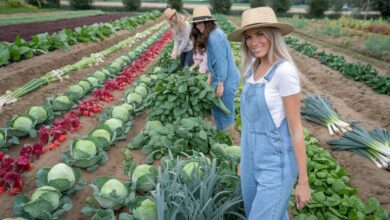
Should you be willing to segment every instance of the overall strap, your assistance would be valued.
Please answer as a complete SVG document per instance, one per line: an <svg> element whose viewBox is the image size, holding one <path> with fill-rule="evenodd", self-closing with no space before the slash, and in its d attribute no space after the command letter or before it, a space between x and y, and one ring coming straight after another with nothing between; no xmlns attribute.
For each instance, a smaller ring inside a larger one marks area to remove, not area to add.
<svg viewBox="0 0 390 220"><path fill-rule="evenodd" d="M264 79L269 82L271 80L275 73L275 71L279 65L283 63L285 61L283 60L279 60L277 61L272 65L271 69L265 77L264 75Z"/></svg>

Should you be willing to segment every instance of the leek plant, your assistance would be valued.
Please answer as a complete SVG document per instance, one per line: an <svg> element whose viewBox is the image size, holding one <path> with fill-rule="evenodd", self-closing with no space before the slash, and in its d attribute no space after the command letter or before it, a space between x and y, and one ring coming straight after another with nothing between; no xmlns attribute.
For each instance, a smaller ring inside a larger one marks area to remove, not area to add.
<svg viewBox="0 0 390 220"><path fill-rule="evenodd" d="M319 95L315 96L308 92L306 96L302 101L304 105L301 110L301 114L305 119L313 122L327 127L330 135L334 135L334 133L344 133L351 130L351 124L341 120L335 111L332 107L332 101L330 98L322 99Z"/></svg>
<svg viewBox="0 0 390 220"><path fill-rule="evenodd" d="M327 143L331 145L333 150L347 150L368 158L375 163L378 168L389 168L390 162L390 131L384 128L376 127L370 132L360 125L354 125L354 129L351 131L346 133L338 140L332 140Z"/></svg>

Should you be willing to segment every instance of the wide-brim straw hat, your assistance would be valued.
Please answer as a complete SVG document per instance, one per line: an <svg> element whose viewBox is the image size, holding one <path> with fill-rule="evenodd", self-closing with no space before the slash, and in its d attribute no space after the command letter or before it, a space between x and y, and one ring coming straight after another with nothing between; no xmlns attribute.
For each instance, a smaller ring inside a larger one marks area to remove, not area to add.
<svg viewBox="0 0 390 220"><path fill-rule="evenodd" d="M208 7L206 6L202 6L194 8L193 13L193 15L192 20L188 23L195 23L207 21L212 21L216 20L211 15L211 13Z"/></svg>
<svg viewBox="0 0 390 220"><path fill-rule="evenodd" d="M167 8L164 12L163 14L166 19L170 19L176 12L176 10L171 8Z"/></svg>
<svg viewBox="0 0 390 220"><path fill-rule="evenodd" d="M294 28L291 24L288 23L278 22L277 18L272 8L268 7L259 7L255 8L249 9L243 12L241 19L241 27L238 29L232 32L227 36L230 41L234 41L241 42L242 35L245 31L253 28L270 27L278 28L281 32L282 35L286 35L292 32Z"/></svg>

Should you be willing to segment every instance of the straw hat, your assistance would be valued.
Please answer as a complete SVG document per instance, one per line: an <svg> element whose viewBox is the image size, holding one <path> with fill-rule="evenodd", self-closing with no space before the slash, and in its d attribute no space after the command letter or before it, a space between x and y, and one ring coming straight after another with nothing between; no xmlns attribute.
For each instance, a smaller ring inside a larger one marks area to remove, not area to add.
<svg viewBox="0 0 390 220"><path fill-rule="evenodd" d="M253 28L262 27L271 27L278 28L283 36L284 35L291 33L294 27L290 24L281 22L278 22L275 14L272 8L268 7L259 7L255 8L249 9L243 12L241 19L241 27L238 29L232 32L227 36L230 41L241 41L241 36L245 31Z"/></svg>
<svg viewBox="0 0 390 220"><path fill-rule="evenodd" d="M176 10L171 8L167 8L164 12L164 16L166 19L170 19L176 12Z"/></svg>
<svg viewBox="0 0 390 220"><path fill-rule="evenodd" d="M202 6L194 8L193 13L193 17L190 23L195 23L207 21L212 21L216 20L211 15L211 13L208 7L206 6Z"/></svg>

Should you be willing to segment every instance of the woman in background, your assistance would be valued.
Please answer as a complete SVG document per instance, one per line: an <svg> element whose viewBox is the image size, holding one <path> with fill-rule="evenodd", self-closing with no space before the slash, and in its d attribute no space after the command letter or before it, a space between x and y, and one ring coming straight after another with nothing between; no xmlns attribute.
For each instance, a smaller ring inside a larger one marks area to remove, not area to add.
<svg viewBox="0 0 390 220"><path fill-rule="evenodd" d="M186 22L186 17L177 13L175 9L167 8L164 13L164 17L168 20L169 24L172 29L174 37L174 47L170 57L175 60L179 55L180 59L180 67L181 69L187 66L191 67L193 63L193 51L192 53L193 44L190 38L191 31L192 25Z"/></svg>
<svg viewBox="0 0 390 220"><path fill-rule="evenodd" d="M234 97L240 81L239 71L234 62L229 42L224 32L216 26L215 19L212 18L210 10L207 7L203 6L194 9L193 14L193 19L191 22L193 25L191 36L195 48L195 46L207 53L207 67L209 72L208 77L208 83L213 85L216 90L216 95L221 98L224 104L229 110L231 114L227 115L218 108L214 106L213 110L213 115L216 125L217 130L227 130L231 133L233 137L237 136L234 126L234 114L235 110L234 103Z"/></svg>

